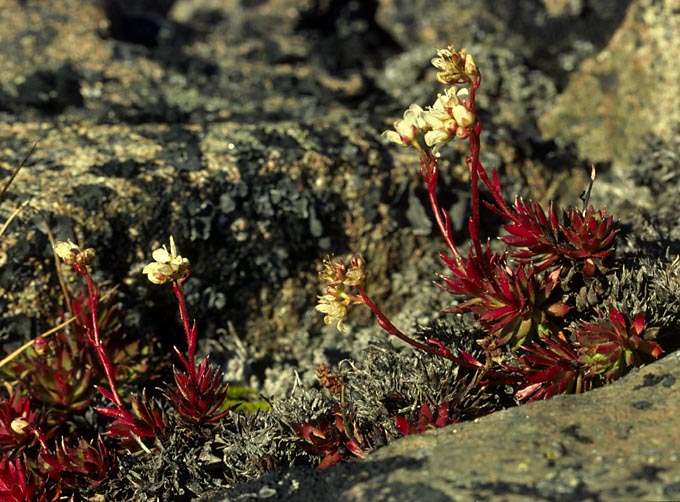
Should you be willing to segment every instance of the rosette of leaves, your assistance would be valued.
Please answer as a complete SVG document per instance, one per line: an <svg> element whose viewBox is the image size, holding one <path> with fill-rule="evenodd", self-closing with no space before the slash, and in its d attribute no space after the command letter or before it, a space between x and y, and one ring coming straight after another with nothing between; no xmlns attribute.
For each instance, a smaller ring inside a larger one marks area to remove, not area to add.
<svg viewBox="0 0 680 502"><path fill-rule="evenodd" d="M104 376L96 355L87 338L91 319L88 304L82 290L71 301L74 322L49 337L39 337L24 351L3 368L3 373L8 381L14 381L36 402L44 403L52 422L58 423L68 416L86 409L95 395L95 385L103 383ZM139 340L131 340L120 331L120 312L114 305L104 304L99 317L99 324L104 336L104 343L111 356L116 369L116 378L130 384L148 372L149 348L142 345ZM51 317L54 324L63 324L64 318Z"/></svg>
<svg viewBox="0 0 680 502"><path fill-rule="evenodd" d="M65 333L60 333L48 340L40 338L10 365L5 372L8 377L17 380L19 384L34 400L45 404L53 421L60 422L66 415L86 409L90 404L94 394L94 383L100 378L88 347L67 342Z"/></svg>
<svg viewBox="0 0 680 502"><path fill-rule="evenodd" d="M181 416L196 423L209 423L218 421L224 417L230 412L231 408L224 409L228 391L228 384L224 383L224 376L221 370L209 366L207 358L202 360L197 369L193 368L180 352L175 350L186 369L174 368L174 383L164 393Z"/></svg>
<svg viewBox="0 0 680 502"><path fill-rule="evenodd" d="M69 444L63 439L55 445L55 452L41 452L39 460L42 464L43 473L61 487L62 491L73 493L80 488L97 487L106 479L114 464L115 459L113 454L105 445L100 435L96 441L90 442L83 438L78 439L74 444Z"/></svg>
<svg viewBox="0 0 680 502"><path fill-rule="evenodd" d="M605 209L596 210L590 205L584 212L572 207L563 210L561 220L557 216L557 212L551 202L547 214L539 203L534 201L527 201L517 198L512 207L513 211L498 211L511 222L503 227L509 234L501 237L502 242L515 249L509 253L520 262L532 264L539 270L561 265L579 268L586 277L592 277L598 269L603 269L603 263L613 252L617 230L612 217L607 215Z"/></svg>
<svg viewBox="0 0 680 502"><path fill-rule="evenodd" d="M95 410L99 413L115 420L107 426L107 435L120 440L125 447L133 451L148 449L144 441L154 439L166 428L166 417L162 410L154 400L147 397L144 388L140 394L130 396L130 409L113 407L100 407ZM113 394L103 387L97 388L108 400L113 401Z"/></svg>
<svg viewBox="0 0 680 502"><path fill-rule="evenodd" d="M656 330L646 328L644 317L640 314L636 315L632 321L616 309L611 307L608 317L595 322L584 322L574 330L573 336L566 338L563 334L559 333L523 348L524 354L518 358L520 368L507 368L511 370L518 370L522 384L515 394L516 398L522 401L530 401L548 398L555 394L580 393L615 380L628 373L630 369L652 361L660 357L663 349L653 339L656 335Z"/></svg>
<svg viewBox="0 0 680 502"><path fill-rule="evenodd" d="M431 428L440 428L458 421L450 419L450 402L444 401L434 408L434 414L427 402L423 404L418 414L417 419L413 422L409 421L407 417L403 416L398 416L394 417L395 424L400 433L404 436L414 434L419 434Z"/></svg>
<svg viewBox="0 0 680 502"><path fill-rule="evenodd" d="M444 289L455 294L466 294L472 297L462 303L448 308L445 313L473 313L490 336L481 344L491 352L506 345L512 348L522 345L535 338L546 336L557 319L565 316L570 310L569 306L561 301L562 294L559 285L560 268L549 272L542 272L530 265L519 264L513 271L505 262L505 255L492 255L488 247L481 257L476 255L467 259L465 277L461 277L460 268L449 258L443 258L456 277L442 276Z"/></svg>
<svg viewBox="0 0 680 502"><path fill-rule="evenodd" d="M7 457L3 457L0 461L0 500L7 502L24 502L28 501L43 502L55 500L55 497L49 496L44 491L45 480L39 481L33 479L34 475L28 471L22 458L18 458L11 460Z"/></svg>
<svg viewBox="0 0 680 502"><path fill-rule="evenodd" d="M22 395L15 389L10 398L0 399L0 452L7 454L14 458L19 455L27 449L38 445L39 439L48 440L54 435L55 427L45 428L46 421L42 409L36 409L28 396Z"/></svg>
<svg viewBox="0 0 680 502"><path fill-rule="evenodd" d="M519 389L515 393L515 398L521 401L532 401L549 398L556 394L579 393L592 389L592 381L587 378L587 366L581 363L577 349L561 335L546 338L542 341L531 344L523 348L524 354L518 358L519 368L507 368L511 371L518 370L517 380L521 382Z"/></svg>
<svg viewBox="0 0 680 502"><path fill-rule="evenodd" d="M335 404L331 416L323 415L313 423L298 423L290 425L301 439L300 447L309 454L322 458L318 466L319 469L324 469L334 464L365 457L365 453L362 447L365 441L359 428L348 410Z"/></svg>
<svg viewBox="0 0 680 502"><path fill-rule="evenodd" d="M608 317L597 322L584 323L575 330L575 338L580 346L579 353L579 360L590 367L590 374L600 376L606 381L612 381L618 379L633 368L657 359L663 352L661 346L652 340L656 337L656 330L646 328L644 316L640 314L636 315L632 321L616 309L611 307Z"/></svg>

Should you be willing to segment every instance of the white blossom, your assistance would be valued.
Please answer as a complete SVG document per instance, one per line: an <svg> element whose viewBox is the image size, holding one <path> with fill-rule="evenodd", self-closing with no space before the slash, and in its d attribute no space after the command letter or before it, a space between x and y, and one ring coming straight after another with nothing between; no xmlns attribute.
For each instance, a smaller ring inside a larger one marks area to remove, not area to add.
<svg viewBox="0 0 680 502"><path fill-rule="evenodd" d="M153 251L152 255L154 262L147 264L141 272L147 275L149 280L156 284L162 284L166 282L184 279L189 274L189 260L177 254L173 237L170 235L170 251L164 246Z"/></svg>
<svg viewBox="0 0 680 502"><path fill-rule="evenodd" d="M383 131L382 135L388 140L405 146L411 146L421 135L427 129L428 125L424 117L424 111L418 104L412 104L404 113L402 120L399 120L394 123L394 130Z"/></svg>

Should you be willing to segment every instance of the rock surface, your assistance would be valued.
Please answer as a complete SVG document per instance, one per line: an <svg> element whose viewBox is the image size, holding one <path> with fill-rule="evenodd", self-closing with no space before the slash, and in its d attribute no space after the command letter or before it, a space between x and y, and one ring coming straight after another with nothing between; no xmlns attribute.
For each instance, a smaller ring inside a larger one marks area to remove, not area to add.
<svg viewBox="0 0 680 502"><path fill-rule="evenodd" d="M622 23L605 49L582 61L553 107L539 118L539 125L543 136L575 144L581 157L590 159L594 162L609 162L621 166L631 161L640 152L643 136L650 134L667 141L677 136L680 117L680 76L675 58L680 51L680 40L677 35L680 30L680 2L676 0L639 0L631 4Z"/></svg>
<svg viewBox="0 0 680 502"><path fill-rule="evenodd" d="M312 475L307 471L295 470L276 476L269 476L226 494L203 498L203 502L225 502L262 499L300 501L318 501L320 493L327 501L488 501L499 502L542 501L587 502L614 501L671 501L680 499L680 429L675 425L680 408L680 353L676 352L649 366L633 372L614 384L579 396L563 396L499 412L472 422L458 424L401 439L378 451L363 462L343 465Z"/></svg>
<svg viewBox="0 0 680 502"><path fill-rule="evenodd" d="M438 90L429 63L435 48L454 43L473 52L485 78L479 97L485 165L499 168L508 192L578 204L590 160L605 163L592 198L629 224L621 247L627 253L643 244L654 247L653 258L680 254L678 124L678 80L673 59L680 47L676 0L539 1L346 0L202 0L58 2L0 0L0 49L0 177L5 179L37 140L37 149L0 202L2 220L23 202L28 204L0 238L0 343L11 349L50 326L43 313L58 290L46 223L60 240L70 238L98 249L97 278L118 285L130 332L160 334L168 351L179 335L171 292L149 285L140 273L153 248L173 234L182 253L192 261L192 276L187 285L191 315L197 318L206 353L229 369L232 380L257 387L271 397L286 396L298 373L305 384L314 383L314 366L353 356L380 332L372 326L344 337L325 327L313 308L318 290L316 268L325 253L361 252L369 262L371 292L402 327L430 320L449 300L429 284L441 265L434 259L439 248L412 153L384 144L379 135L411 102L428 103ZM620 384L582 396L556 399L398 442L362 463L325 472L297 471L241 489L214 500L235 500L246 493L316 500L321 489L341 500L527 500L680 499L677 458L680 443L671 422L677 397L678 359L675 355L632 375ZM468 202L462 148L444 153L443 186L456 230L464 229ZM349 324L373 326L368 315Z"/></svg>

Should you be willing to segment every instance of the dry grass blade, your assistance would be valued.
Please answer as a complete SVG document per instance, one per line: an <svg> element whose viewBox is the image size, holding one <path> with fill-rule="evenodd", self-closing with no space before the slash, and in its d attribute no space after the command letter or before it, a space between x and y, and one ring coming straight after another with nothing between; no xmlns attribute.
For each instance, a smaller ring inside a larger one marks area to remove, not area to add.
<svg viewBox="0 0 680 502"><path fill-rule="evenodd" d="M24 202L20 205L15 208L7 219L4 223L0 228L0 236L2 236L10 224L22 210L24 207L30 203L30 200Z"/></svg>
<svg viewBox="0 0 680 502"><path fill-rule="evenodd" d="M9 178L0 191L0 199L2 198L13 182L21 169L23 168L30 157L34 152L38 143L35 142L24 158L14 170ZM4 223L0 228L0 236L2 236L9 225L29 202L30 201L26 201L16 207Z"/></svg>
<svg viewBox="0 0 680 502"><path fill-rule="evenodd" d="M28 160L34 152L37 146L38 142L35 142L24 158L19 165L15 168L10 177L0 192L0 198L2 198L10 186L13 182L19 172L25 165Z"/></svg>

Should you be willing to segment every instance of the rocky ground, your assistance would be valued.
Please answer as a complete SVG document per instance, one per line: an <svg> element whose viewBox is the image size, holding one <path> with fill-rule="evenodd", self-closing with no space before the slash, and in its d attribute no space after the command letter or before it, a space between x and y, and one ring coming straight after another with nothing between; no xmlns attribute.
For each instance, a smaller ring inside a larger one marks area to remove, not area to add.
<svg viewBox="0 0 680 502"><path fill-rule="evenodd" d="M678 352L660 361L625 377L616 384L578 396L559 396L550 400L501 411L481 419L401 439L373 454L363 463L346 464L322 473L299 469L273 474L218 495L201 499L206 502L220 502L262 499L304 501L319 500L319 493L329 494L323 499L349 501L377 500L386 501L494 501L498 502L547 501L597 502L602 501L670 501L680 499L680 473L678 466L679 431L675 424L678 396Z"/></svg>
<svg viewBox="0 0 680 502"><path fill-rule="evenodd" d="M605 206L622 222L619 256L645 255L663 270L680 251L679 70L673 59L680 49L678 0L520 1L268 0L24 1L0 0L0 49L0 177L5 178L36 141L36 150L0 204L3 220L18 202L29 204L0 240L0 342L9 350L47 328L41 315L57 287L45 223L61 239L72 238L98 250L97 278L119 286L129 332L159 335L166 351L179 339L172 294L149 284L140 272L152 249L172 235L193 266L187 293L191 313L199 322L203 350L228 371L231 381L256 388L273 400L289 396L295 384L316 386L315 366L363 357L360 352L383 335L366 315L353 317L349 335L339 335L313 309L319 287L316 274L324 254L363 253L371 275L369 289L405 330L431 321L449 300L430 283L441 267L435 259L440 244L429 220L413 154L385 144L380 136L411 102L429 103L439 90L429 63L435 49L453 43L472 52L485 77L478 101L483 125L483 163L500 170L507 193L576 204L592 162L599 168L592 203ZM243 500L272 497L314 500L320 489L342 500L415 500L427 492L432 500L524 500L527 496L549 500L672 500L678 497L677 438L672 429L677 358L673 355L604 390L506 411L472 423L396 442L363 463L325 472L291 471L204 500ZM454 225L462 230L468 202L462 149L451 148L444 156L444 180ZM637 294L628 299L640 308L663 299ZM173 500L156 494L142 500Z"/></svg>

